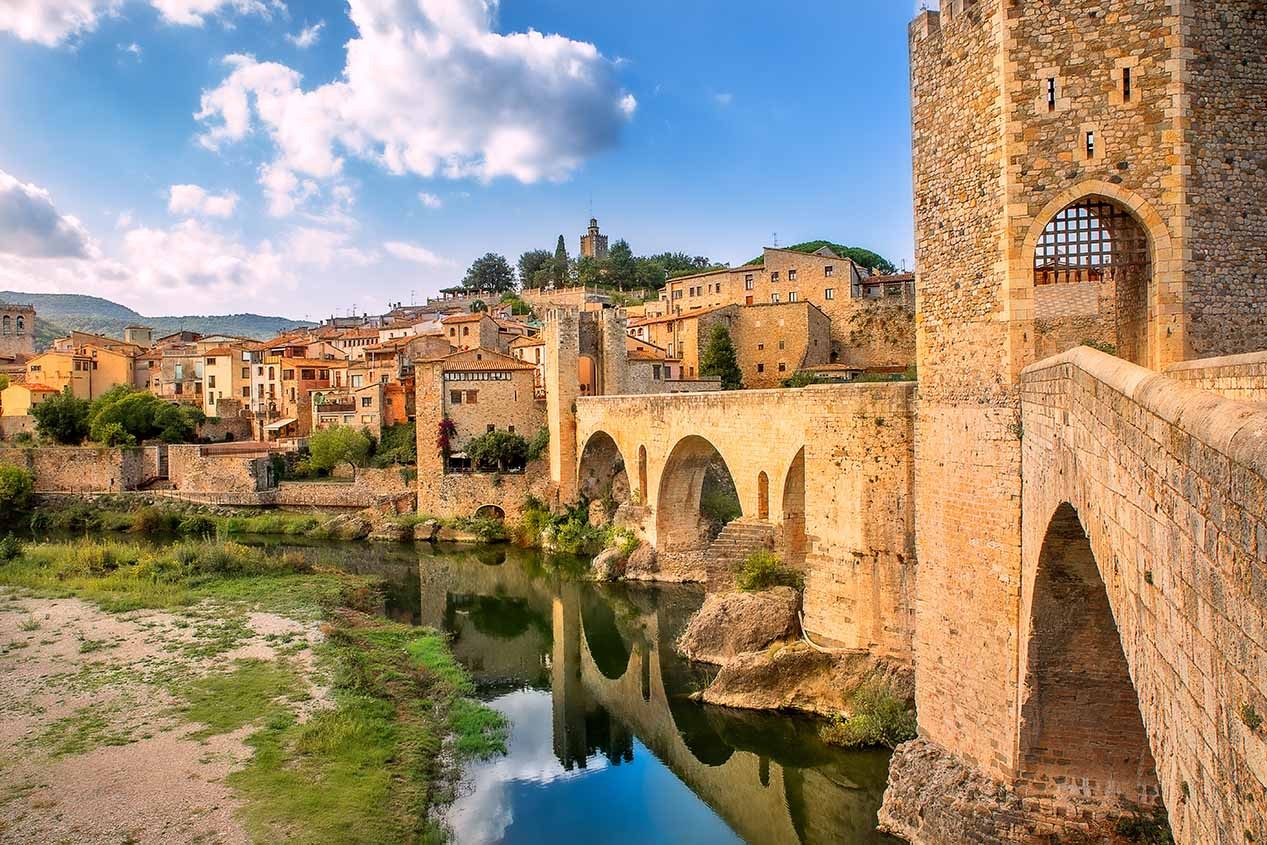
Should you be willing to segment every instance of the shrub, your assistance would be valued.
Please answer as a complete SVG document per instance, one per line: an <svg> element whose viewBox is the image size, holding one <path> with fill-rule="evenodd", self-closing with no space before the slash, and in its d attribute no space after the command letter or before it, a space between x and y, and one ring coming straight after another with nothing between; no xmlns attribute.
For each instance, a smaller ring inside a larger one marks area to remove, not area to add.
<svg viewBox="0 0 1267 845"><path fill-rule="evenodd" d="M1092 339L1084 339L1081 343L1082 346L1089 347L1113 356L1117 356L1118 352L1116 345L1109 343Z"/></svg>
<svg viewBox="0 0 1267 845"><path fill-rule="evenodd" d="M153 507L144 507L134 513L129 531L138 534L154 534L175 533L180 523L180 518L178 514Z"/></svg>
<svg viewBox="0 0 1267 845"><path fill-rule="evenodd" d="M831 384L832 380L816 373L802 372L797 372L792 376L783 380L780 385L785 388L800 388L814 385Z"/></svg>
<svg viewBox="0 0 1267 845"><path fill-rule="evenodd" d="M864 684L856 690L851 700L853 716L847 719L840 717L834 719L819 732L826 743L852 748L884 746L891 749L916 737L916 715L882 682L872 681Z"/></svg>
<svg viewBox="0 0 1267 845"><path fill-rule="evenodd" d="M449 522L450 526L456 529L472 533L476 535L485 543L501 542L507 539L507 533L504 523L499 520L481 517L458 518Z"/></svg>
<svg viewBox="0 0 1267 845"><path fill-rule="evenodd" d="M179 533L186 535L205 536L213 535L216 531L216 523L211 517L201 514L191 514L184 517L180 522L177 529Z"/></svg>
<svg viewBox="0 0 1267 845"><path fill-rule="evenodd" d="M1127 841L1144 845L1174 845L1173 834L1164 808L1158 808L1148 815L1140 814L1118 819L1115 825L1115 833Z"/></svg>
<svg viewBox="0 0 1267 845"><path fill-rule="evenodd" d="M0 562L7 562L15 560L23 554L23 545L11 532L2 539L0 539Z"/></svg>
<svg viewBox="0 0 1267 845"><path fill-rule="evenodd" d="M108 447L128 447L136 445L136 438L125 430L120 423L112 422L99 427L94 427L92 431L94 440Z"/></svg>
<svg viewBox="0 0 1267 845"><path fill-rule="evenodd" d="M527 460L530 462L541 459L546 453L549 447L550 440L550 436L548 427L542 426L528 443Z"/></svg>
<svg viewBox="0 0 1267 845"><path fill-rule="evenodd" d="M30 472L20 467L10 464L0 464L0 513L9 513L25 511L30 504L34 489L33 477Z"/></svg>
<svg viewBox="0 0 1267 845"><path fill-rule="evenodd" d="M364 466L370 455L371 441L365 433L354 428L343 426L338 426L313 432L309 440L310 457L308 462L312 468L318 470L331 470L340 465L347 464L355 471L357 467Z"/></svg>
<svg viewBox="0 0 1267 845"><path fill-rule="evenodd" d="M492 431L468 442L465 450L472 462L480 469L503 472L524 467L528 461L529 443L520 435L502 431Z"/></svg>
<svg viewBox="0 0 1267 845"><path fill-rule="evenodd" d="M32 407L30 413L35 420L37 431L43 436L60 444L67 445L80 445L89 434L89 415L90 405L88 401L76 398L67 386L60 395L49 398Z"/></svg>
<svg viewBox="0 0 1267 845"><path fill-rule="evenodd" d="M766 550L759 550L750 554L741 566L736 578L738 589L745 592L757 592L781 586L791 587L798 590L803 589L803 576L797 571L783 565L779 557Z"/></svg>
<svg viewBox="0 0 1267 845"><path fill-rule="evenodd" d="M415 423L402 423L384 429L375 454L374 462L377 467L386 467L394 465L412 465L417 463L417 443Z"/></svg>

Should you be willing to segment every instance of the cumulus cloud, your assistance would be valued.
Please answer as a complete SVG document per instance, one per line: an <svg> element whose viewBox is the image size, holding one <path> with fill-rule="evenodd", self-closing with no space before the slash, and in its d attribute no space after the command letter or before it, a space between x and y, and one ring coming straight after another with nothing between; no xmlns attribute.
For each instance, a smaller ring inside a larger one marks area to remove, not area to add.
<svg viewBox="0 0 1267 845"><path fill-rule="evenodd" d="M61 214L55 206L49 193L40 187L22 182L4 171L0 171L0 253L29 258L59 258L86 259L95 256L96 248L86 230L76 218Z"/></svg>
<svg viewBox="0 0 1267 845"><path fill-rule="evenodd" d="M384 248L387 253L401 260L429 267L456 267L456 262L438 255L429 249L413 243L393 241L385 243Z"/></svg>
<svg viewBox="0 0 1267 845"><path fill-rule="evenodd" d="M433 209L437 209L443 207L443 200L438 196L434 194L426 192L420 192L418 195L419 200L426 208Z"/></svg>
<svg viewBox="0 0 1267 845"><path fill-rule="evenodd" d="M307 26L301 29L299 33L286 35L286 40L298 48L303 49L308 49L317 44L325 24L321 21L313 25Z"/></svg>
<svg viewBox="0 0 1267 845"><path fill-rule="evenodd" d="M197 290L212 294L245 290L258 286L292 285L294 280L281 254L266 240L252 249L194 220L187 220L169 228L138 227L126 232L123 239L123 256L133 278L142 287L159 290Z"/></svg>
<svg viewBox="0 0 1267 845"><path fill-rule="evenodd" d="M101 19L118 13L127 0L0 0L0 32L10 32L20 39L51 47L56 46L75 36L94 30ZM272 9L285 9L281 0L148 0L148 4L158 11L165 22L182 25L201 26L209 16L228 12L268 15Z"/></svg>
<svg viewBox="0 0 1267 845"><path fill-rule="evenodd" d="M348 156L377 163L392 173L488 180L505 176L525 183L565 179L591 155L615 145L638 103L616 81L614 67L594 45L536 31L502 34L494 31L495 0L350 0L350 14L359 36L348 43L346 66L339 80L305 90L300 74L287 66L239 54L225 58L230 73L218 87L204 92L197 118L207 126L200 141L211 150L241 140L257 128L266 133L276 147L276 158L262 170L261 179L275 213L289 213L302 199L306 181L338 178Z"/></svg>
<svg viewBox="0 0 1267 845"><path fill-rule="evenodd" d="M169 192L168 210L171 214L189 216L203 216L227 218L233 215L239 196L231 192L220 195L211 194L201 187L193 184L171 185Z"/></svg>

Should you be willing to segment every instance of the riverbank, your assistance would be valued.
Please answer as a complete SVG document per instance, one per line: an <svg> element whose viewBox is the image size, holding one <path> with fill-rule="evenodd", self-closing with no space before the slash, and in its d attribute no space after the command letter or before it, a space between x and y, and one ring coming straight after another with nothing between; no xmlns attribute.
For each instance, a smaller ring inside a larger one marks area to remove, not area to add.
<svg viewBox="0 0 1267 845"><path fill-rule="evenodd" d="M315 571L299 555L274 555L232 543L184 542L161 548L130 543L82 540L71 543L0 546L0 711L0 842L73 840L79 842L255 841L328 842L369 841L431 842L445 838L435 811L450 799L464 761L501 752L505 741L504 719L470 699L471 679L453 659L444 634L381 620L382 598L374 579L331 571Z"/></svg>

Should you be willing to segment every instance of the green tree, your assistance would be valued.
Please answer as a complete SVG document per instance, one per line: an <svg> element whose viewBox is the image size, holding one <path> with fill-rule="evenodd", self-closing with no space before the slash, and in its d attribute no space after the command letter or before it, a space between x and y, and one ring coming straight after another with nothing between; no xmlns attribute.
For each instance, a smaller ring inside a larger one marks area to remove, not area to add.
<svg viewBox="0 0 1267 845"><path fill-rule="evenodd" d="M578 284L589 286L595 286L604 282L603 269L601 262L587 256L578 259L576 263L576 272Z"/></svg>
<svg viewBox="0 0 1267 845"><path fill-rule="evenodd" d="M512 469L520 469L527 463L529 451L529 442L520 435L501 431L492 431L470 441L467 445L465 451L474 464L481 469L505 472Z"/></svg>
<svg viewBox="0 0 1267 845"><path fill-rule="evenodd" d="M556 286L566 286L569 280L568 276L570 268L570 262L564 237L561 233L558 238L552 265L553 281Z"/></svg>
<svg viewBox="0 0 1267 845"><path fill-rule="evenodd" d="M470 290L500 292L513 291L515 287L515 274L504 256L490 252L474 261L463 280L463 286Z"/></svg>
<svg viewBox="0 0 1267 845"><path fill-rule="evenodd" d="M372 444L369 437L362 431L346 426L338 426L313 432L309 439L310 467L319 470L331 470L342 464L347 464L352 468L354 478L357 467L364 466L369 458Z"/></svg>
<svg viewBox="0 0 1267 845"><path fill-rule="evenodd" d="M0 513L5 514L25 510L30 503L34 488L33 478L30 472L17 466L9 464L0 464Z"/></svg>
<svg viewBox="0 0 1267 845"><path fill-rule="evenodd" d="M32 407L31 414L35 420L37 431L43 436L63 445L80 445L89 434L88 420L90 405L89 401L76 398L67 386L60 395L52 397Z"/></svg>
<svg viewBox="0 0 1267 845"><path fill-rule="evenodd" d="M625 290L635 286L637 279L637 264L627 240L622 239L616 241L609 250L608 265L608 276L607 281L621 290Z"/></svg>
<svg viewBox="0 0 1267 845"><path fill-rule="evenodd" d="M0 374L0 392L8 388L10 384L10 380L8 375L4 374Z"/></svg>
<svg viewBox="0 0 1267 845"><path fill-rule="evenodd" d="M500 304L511 304L511 315L526 316L532 313L531 306L518 295L511 293L506 293L501 297Z"/></svg>
<svg viewBox="0 0 1267 845"><path fill-rule="evenodd" d="M198 426L205 422L205 414L196 407L167 402L148 392L121 385L112 389L91 403L88 420L90 439L104 445L124 447L157 437L168 443L186 443L196 439Z"/></svg>
<svg viewBox="0 0 1267 845"><path fill-rule="evenodd" d="M482 300L477 299L471 302L469 311L472 313L482 313L488 311L488 305Z"/></svg>
<svg viewBox="0 0 1267 845"><path fill-rule="evenodd" d="M163 442L171 444L191 442L196 439L197 428L206 420L205 414L199 408L169 403L164 403L155 413L154 423L158 430L158 436Z"/></svg>
<svg viewBox="0 0 1267 845"><path fill-rule="evenodd" d="M728 329L722 324L718 323L712 328L703 354L700 361L700 375L704 377L713 377L721 379L723 391L743 389L742 374L737 362L737 356Z"/></svg>
<svg viewBox="0 0 1267 845"><path fill-rule="evenodd" d="M858 247L851 247L824 240L815 240L794 245L786 248L791 251L800 252L808 254L816 252L824 247L829 247L838 257L851 259L860 266L870 269L879 274L886 275L896 273L897 269L889 260L869 250ZM760 265L764 263L764 255L747 263Z"/></svg>
<svg viewBox="0 0 1267 845"><path fill-rule="evenodd" d="M135 446L137 442L136 438L131 434L118 422L111 422L92 427L92 440L108 447L126 447Z"/></svg>
<svg viewBox="0 0 1267 845"><path fill-rule="evenodd" d="M520 283L524 289L539 287L537 274L551 262L553 256L548 250L540 249L525 251L520 257L517 263Z"/></svg>

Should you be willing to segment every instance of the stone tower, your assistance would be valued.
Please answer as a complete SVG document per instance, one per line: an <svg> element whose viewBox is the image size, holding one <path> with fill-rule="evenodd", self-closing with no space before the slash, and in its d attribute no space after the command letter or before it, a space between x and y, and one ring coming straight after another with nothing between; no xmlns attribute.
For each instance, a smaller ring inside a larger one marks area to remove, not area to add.
<svg viewBox="0 0 1267 845"><path fill-rule="evenodd" d="M34 308L28 305L13 305L0 302L0 358L9 359L19 362L35 355L35 329L36 313Z"/></svg>
<svg viewBox="0 0 1267 845"><path fill-rule="evenodd" d="M587 234L581 236L580 251L581 257L586 257L596 260L604 260L609 256L608 243L608 237L600 233L597 218L591 218Z"/></svg>
<svg viewBox="0 0 1267 845"><path fill-rule="evenodd" d="M1267 127L1267 21L1261 0L1102 0L943 0L941 12L921 12L910 28L913 122L919 396L916 475L918 576L916 641L920 735L983 774L1011 784L1020 778L1016 731L1021 693L1015 656L1021 585L1021 432L1017 380L1023 367L1089 339L1113 347L1120 356L1154 369L1185 359L1267 348L1267 154L1261 140Z"/></svg>

